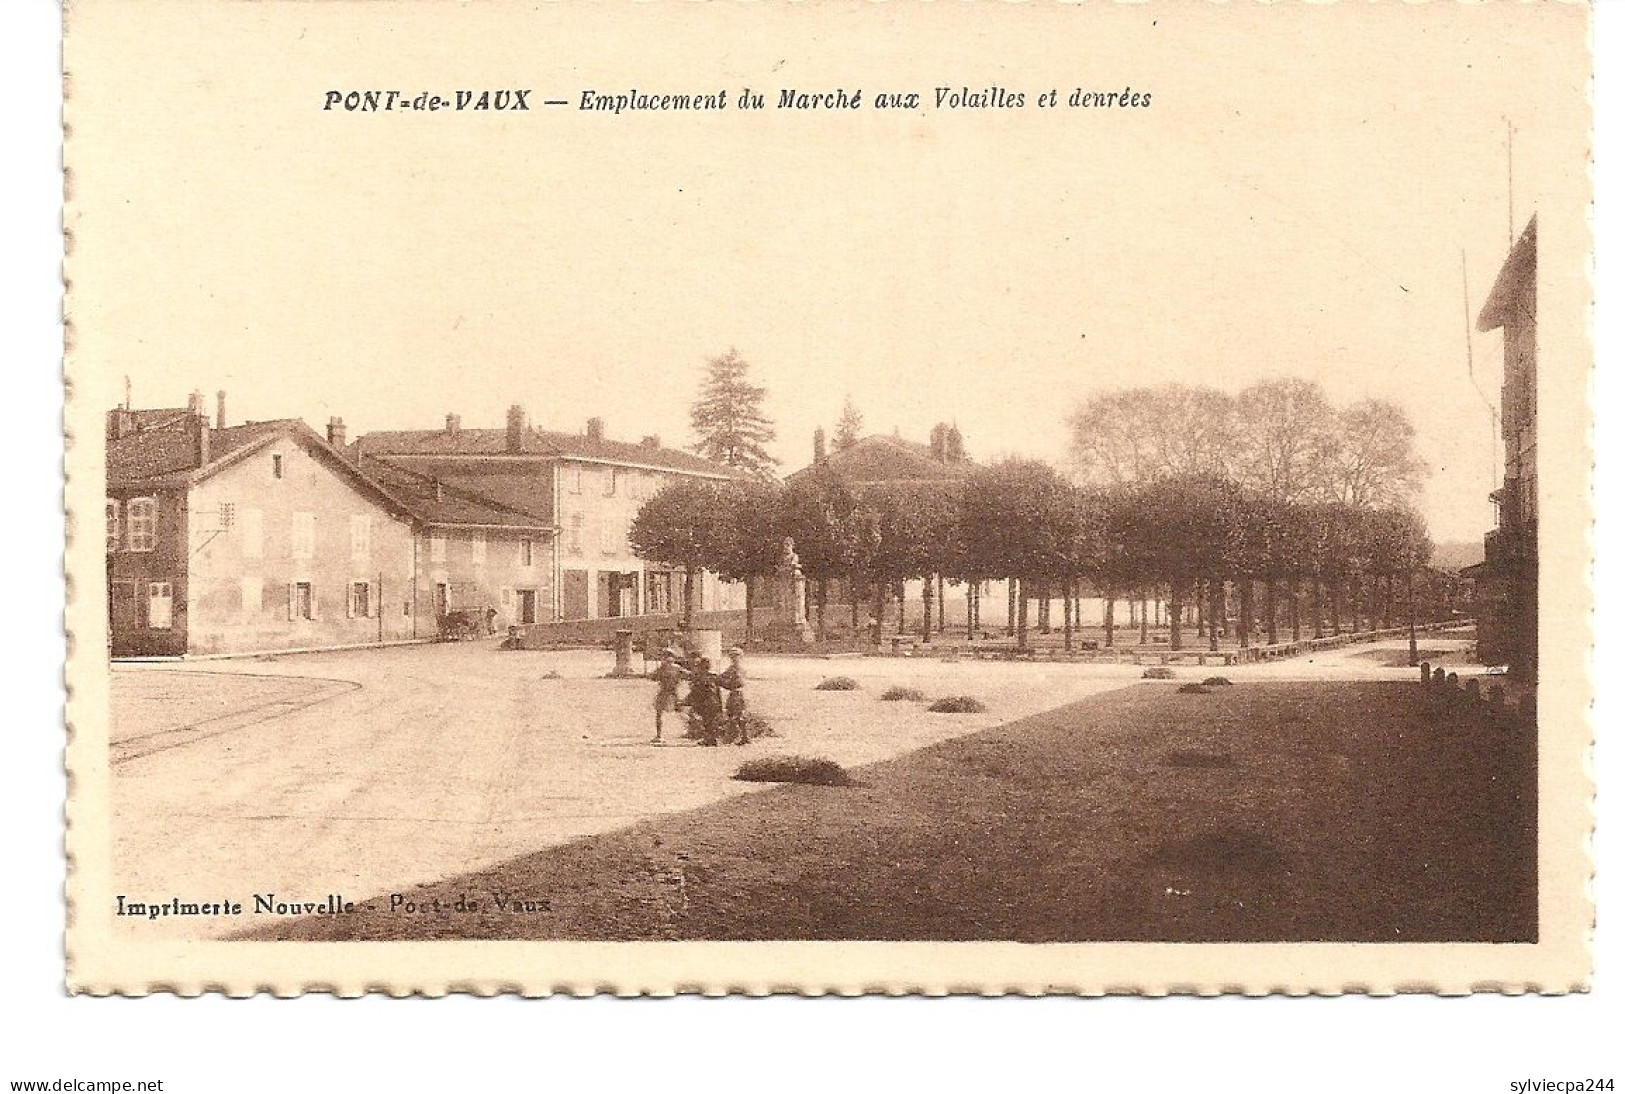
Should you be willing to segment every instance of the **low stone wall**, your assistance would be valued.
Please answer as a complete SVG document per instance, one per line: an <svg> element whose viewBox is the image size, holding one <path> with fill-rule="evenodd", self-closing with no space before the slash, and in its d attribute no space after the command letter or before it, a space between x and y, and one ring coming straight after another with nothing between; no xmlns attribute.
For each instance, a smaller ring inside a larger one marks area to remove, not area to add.
<svg viewBox="0 0 1625 1094"><path fill-rule="evenodd" d="M530 650L576 648L612 648L617 631L632 631L635 645L641 650L652 636L664 635L681 629L683 620L680 612L667 615L647 615L510 626L505 648ZM692 626L696 630L718 630L722 632L724 647L742 640L745 628L745 611L694 612ZM772 620L771 613L755 612L757 627L769 625Z"/></svg>
<svg viewBox="0 0 1625 1094"><path fill-rule="evenodd" d="M1122 647L1072 650L1045 648L1018 649L1007 646L985 647L938 642L928 645L902 638L893 638L881 652L904 656L941 656L951 659L962 657L989 660L1125 663L1139 665L1185 664L1225 666L1293 657L1320 650L1407 636L1408 628L1401 627L1358 632L1301 641L1212 651L1204 647L1172 650L1166 648ZM1451 620L1418 625L1417 634L1436 633L1472 626L1473 620Z"/></svg>

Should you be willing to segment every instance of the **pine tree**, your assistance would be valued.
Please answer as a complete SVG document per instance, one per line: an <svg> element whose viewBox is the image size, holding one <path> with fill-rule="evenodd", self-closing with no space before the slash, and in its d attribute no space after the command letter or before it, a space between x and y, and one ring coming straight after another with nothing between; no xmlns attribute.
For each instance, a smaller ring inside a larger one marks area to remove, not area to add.
<svg viewBox="0 0 1625 1094"><path fill-rule="evenodd" d="M863 416L849 395L844 404L841 416L836 428L834 446L837 451L844 451L850 448L860 439L863 426Z"/></svg>
<svg viewBox="0 0 1625 1094"><path fill-rule="evenodd" d="M749 364L731 347L726 355L708 360L706 377L690 413L691 427L699 438L692 450L704 457L769 479L779 461L769 455L764 446L775 438L774 426L761 410L767 389L748 383Z"/></svg>

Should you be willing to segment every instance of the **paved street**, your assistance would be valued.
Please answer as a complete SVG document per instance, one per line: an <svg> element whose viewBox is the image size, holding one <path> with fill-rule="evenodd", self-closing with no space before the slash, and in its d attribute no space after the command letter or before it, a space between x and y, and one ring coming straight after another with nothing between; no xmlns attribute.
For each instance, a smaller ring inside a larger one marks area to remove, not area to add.
<svg viewBox="0 0 1625 1094"><path fill-rule="evenodd" d="M473 869L532 850L762 788L730 779L742 758L778 752L827 756L849 767L869 763L1135 681L1134 666L1092 668L878 659L753 659L751 701L782 735L741 748L700 749L684 741L652 748L651 683L602 679L613 661L606 652L499 652L488 642L197 663L120 665L114 668L115 862L121 891L139 899L245 897L262 891L316 899L329 892L367 896ZM917 686L930 695L972 692L990 706L985 715L933 715L915 703L879 702L879 693L893 683ZM236 926L224 920L142 924L143 934ZM834 673L854 676L865 686L857 692L814 692L813 683ZM680 735L680 720L668 716L667 737Z"/></svg>
<svg viewBox="0 0 1625 1094"><path fill-rule="evenodd" d="M118 665L114 670L115 865L121 891L134 899L250 899L256 892L315 901L332 892L359 899L473 871L548 846L764 789L730 778L743 758L778 753L825 756L852 769L1137 682L1141 669L1131 665L1048 665L914 659L752 659L751 702L781 734L743 748L702 749L680 740L659 749L650 745L652 684L603 678L613 661L606 652L503 652L484 642L210 662ZM1366 645L1300 661L1222 670L1235 678L1402 679L1414 670L1390 667ZM988 714L961 716L928 714L920 703L879 701L880 692L894 683L916 686L930 696L971 693L989 705ZM242 922L203 919L140 924L144 936L242 929ZM861 681L858 692L814 691L817 680L839 673ZM682 732L677 719L668 716L668 739ZM1215 670L1178 669L1183 679Z"/></svg>

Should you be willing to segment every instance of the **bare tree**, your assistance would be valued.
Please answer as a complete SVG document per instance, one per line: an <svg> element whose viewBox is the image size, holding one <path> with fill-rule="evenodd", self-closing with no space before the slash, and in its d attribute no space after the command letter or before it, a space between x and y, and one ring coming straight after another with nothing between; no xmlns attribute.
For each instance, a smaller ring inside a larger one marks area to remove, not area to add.
<svg viewBox="0 0 1625 1094"><path fill-rule="evenodd" d="M1236 456L1233 469L1240 482L1275 502L1304 502L1328 496L1337 447L1337 416L1318 384L1295 378L1277 378L1255 384L1241 391L1236 399Z"/></svg>
<svg viewBox="0 0 1625 1094"><path fill-rule="evenodd" d="M1209 388L1171 384L1097 394L1076 410L1069 419L1071 457L1074 468L1086 482L1103 485L1141 482L1164 476L1224 474L1233 446L1233 401L1223 393Z"/></svg>
<svg viewBox="0 0 1625 1094"><path fill-rule="evenodd" d="M1390 400L1366 399L1346 407L1338 415L1337 446L1330 466L1332 494L1340 501L1357 509L1396 507L1407 503L1419 487L1425 469L1415 452L1415 430L1403 410Z"/></svg>

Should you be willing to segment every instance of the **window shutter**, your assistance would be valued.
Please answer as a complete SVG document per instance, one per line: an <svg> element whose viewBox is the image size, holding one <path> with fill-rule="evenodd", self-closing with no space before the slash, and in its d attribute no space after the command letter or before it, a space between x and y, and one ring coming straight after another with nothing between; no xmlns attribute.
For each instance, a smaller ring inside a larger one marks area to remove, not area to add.
<svg viewBox="0 0 1625 1094"><path fill-rule="evenodd" d="M368 595L367 600L367 618L377 618L380 613L380 592L377 581L368 581L367 586Z"/></svg>
<svg viewBox="0 0 1625 1094"><path fill-rule="evenodd" d="M296 583L287 583L287 606L288 618L291 622L297 618L297 590Z"/></svg>
<svg viewBox="0 0 1625 1094"><path fill-rule="evenodd" d="M346 582L346 606L348 618L354 618L356 613L355 590L353 582Z"/></svg>
<svg viewBox="0 0 1625 1094"><path fill-rule="evenodd" d="M310 586L311 620L319 620L321 616L316 588L316 585L313 581Z"/></svg>

